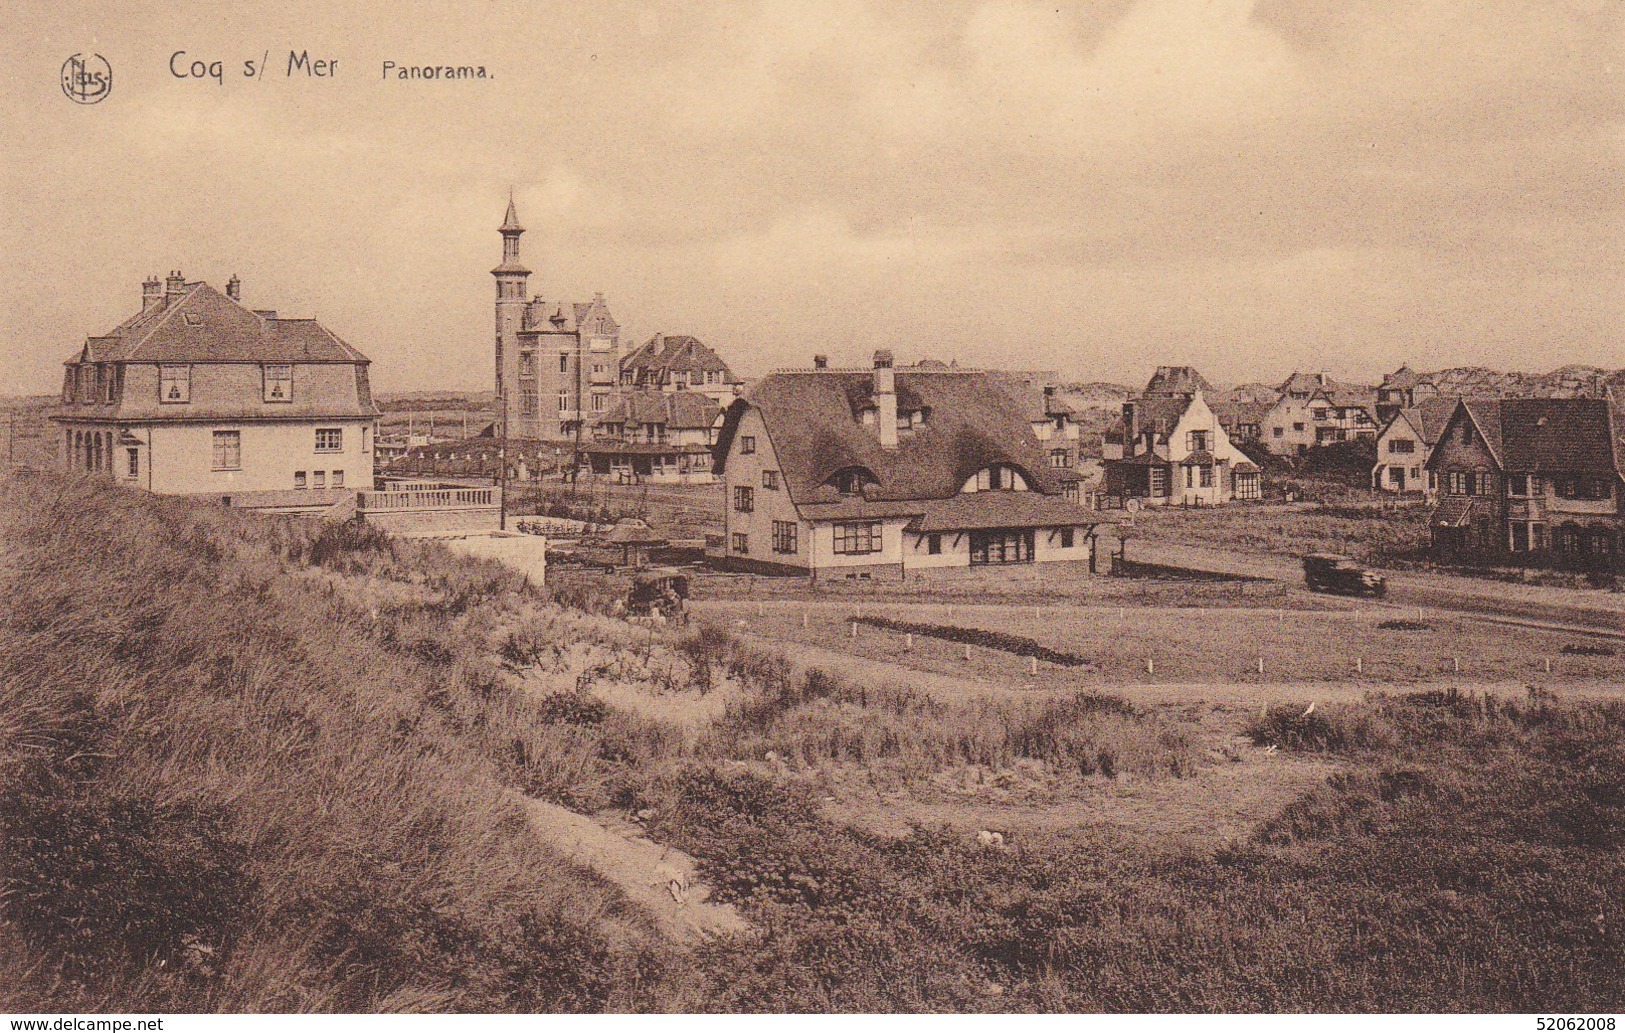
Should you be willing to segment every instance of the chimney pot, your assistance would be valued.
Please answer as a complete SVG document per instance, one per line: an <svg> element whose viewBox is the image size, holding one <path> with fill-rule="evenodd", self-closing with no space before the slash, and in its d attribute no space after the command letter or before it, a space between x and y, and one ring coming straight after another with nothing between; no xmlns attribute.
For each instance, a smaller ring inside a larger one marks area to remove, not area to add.
<svg viewBox="0 0 1625 1033"><path fill-rule="evenodd" d="M874 369L891 369L894 364L894 360L893 353L887 349L879 349L874 354Z"/></svg>
<svg viewBox="0 0 1625 1033"><path fill-rule="evenodd" d="M164 286L162 281L153 274L143 282L142 299L144 312L160 302L164 295Z"/></svg>
<svg viewBox="0 0 1625 1033"><path fill-rule="evenodd" d="M185 281L184 277L179 270L173 270L165 281L165 295L178 295L185 293Z"/></svg>
<svg viewBox="0 0 1625 1033"><path fill-rule="evenodd" d="M241 281L234 273L226 284L226 294L232 301L241 302Z"/></svg>
<svg viewBox="0 0 1625 1033"><path fill-rule="evenodd" d="M828 368L828 359L827 355L821 354L816 354L813 359L814 369L822 370Z"/></svg>

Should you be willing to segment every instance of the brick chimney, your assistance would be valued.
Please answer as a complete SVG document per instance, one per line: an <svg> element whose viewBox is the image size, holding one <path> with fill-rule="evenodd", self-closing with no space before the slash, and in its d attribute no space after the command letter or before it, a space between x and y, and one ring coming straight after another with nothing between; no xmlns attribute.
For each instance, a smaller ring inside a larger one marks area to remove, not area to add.
<svg viewBox="0 0 1625 1033"><path fill-rule="evenodd" d="M813 358L813 368L817 370L824 370L828 368L828 357L824 354L815 354Z"/></svg>
<svg viewBox="0 0 1625 1033"><path fill-rule="evenodd" d="M892 352L882 348L874 353L873 386L874 399L877 407L877 427L880 444L883 448L894 449L898 447L897 404Z"/></svg>
<svg viewBox="0 0 1625 1033"><path fill-rule="evenodd" d="M226 285L226 294L228 298L235 302L241 302L241 281L234 273L228 281Z"/></svg>
<svg viewBox="0 0 1625 1033"><path fill-rule="evenodd" d="M185 278L179 270L173 270L165 280L165 297L174 297L185 293Z"/></svg>
<svg viewBox="0 0 1625 1033"><path fill-rule="evenodd" d="M143 282L142 298L143 312L149 311L163 299L163 283L153 274Z"/></svg>

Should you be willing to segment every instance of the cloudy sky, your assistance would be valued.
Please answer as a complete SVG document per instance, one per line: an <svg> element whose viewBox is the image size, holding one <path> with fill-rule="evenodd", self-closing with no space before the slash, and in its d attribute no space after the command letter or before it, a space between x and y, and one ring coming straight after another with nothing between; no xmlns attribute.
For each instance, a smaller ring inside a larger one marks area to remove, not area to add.
<svg viewBox="0 0 1625 1033"><path fill-rule="evenodd" d="M751 375L823 352L854 362L883 345L897 352L1140 383L1156 364L1196 364L1215 381L1279 380L1297 366L1368 378L1401 363L1545 369L1573 361L1625 367L1625 7L1619 0L1099 0L1058 6L1010 0L916 3L355 3L340 17L318 4L12 2L0 14L0 148L5 215L0 243L0 394L55 390L64 357L138 308L141 279L174 268L217 283L240 274L249 305L317 317L372 357L382 389L489 388L496 230L511 184L518 200L533 293L573 301L603 290L628 334L695 333ZM105 55L116 82L104 103L80 107L61 94L58 68L75 51ZM485 82L401 82L382 78L382 63L485 65ZM339 61L332 79L285 78L289 48ZM221 62L224 82L171 76L170 55ZM270 54L264 78L243 78L243 62Z"/></svg>

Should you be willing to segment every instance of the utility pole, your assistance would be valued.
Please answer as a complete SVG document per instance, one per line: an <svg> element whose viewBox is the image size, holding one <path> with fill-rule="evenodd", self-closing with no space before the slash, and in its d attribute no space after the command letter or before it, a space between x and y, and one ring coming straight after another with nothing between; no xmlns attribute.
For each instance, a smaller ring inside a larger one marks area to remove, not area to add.
<svg viewBox="0 0 1625 1033"><path fill-rule="evenodd" d="M505 384L497 392L497 403L499 407L500 434L498 483L499 487L499 530L506 530L507 474L508 420L505 391Z"/></svg>

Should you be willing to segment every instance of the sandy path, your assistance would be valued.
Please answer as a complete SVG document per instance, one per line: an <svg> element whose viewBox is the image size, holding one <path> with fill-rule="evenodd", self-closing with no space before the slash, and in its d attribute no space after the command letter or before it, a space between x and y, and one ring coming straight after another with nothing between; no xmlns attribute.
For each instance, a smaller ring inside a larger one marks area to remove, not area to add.
<svg viewBox="0 0 1625 1033"><path fill-rule="evenodd" d="M536 833L574 862L594 870L618 886L632 901L646 910L664 935L683 943L695 943L714 936L748 931L749 927L731 905L708 902L709 888L695 877L696 866L692 857L643 837L634 825L596 820L549 803L515 794Z"/></svg>

